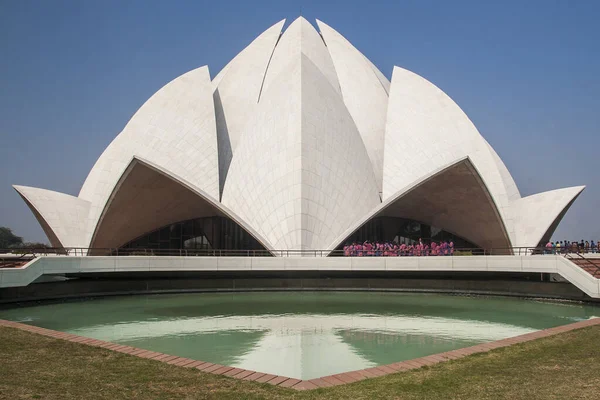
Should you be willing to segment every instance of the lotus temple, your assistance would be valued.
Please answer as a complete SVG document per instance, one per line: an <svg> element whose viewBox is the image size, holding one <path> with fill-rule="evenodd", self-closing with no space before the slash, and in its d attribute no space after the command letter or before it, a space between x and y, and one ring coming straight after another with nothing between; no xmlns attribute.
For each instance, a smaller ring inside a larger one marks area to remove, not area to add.
<svg viewBox="0 0 600 400"><path fill-rule="evenodd" d="M335 250L349 241L380 240L454 240L456 247L509 249L516 247L533 247L548 241L563 216L585 187L570 187L522 197L506 166L463 111L447 94L418 74L395 66L390 80L339 32L317 20L318 31L301 16L283 30L284 20L263 32L211 79L207 65L178 76L148 99L96 161L77 197L40 188L14 186L42 226L53 247L107 249L129 248L178 249L190 248L289 250Z"/></svg>
<svg viewBox="0 0 600 400"><path fill-rule="evenodd" d="M600 323L600 255L542 248L584 187L570 187L522 197L506 166L463 111L446 93L416 73L395 66L390 80L341 34L318 20L315 27L300 16L285 28L282 20L257 37L212 79L205 65L173 79L146 101L96 161L77 197L41 188L14 186L47 234L53 249L10 249L0 256L0 328L9 327L209 373L301 390L323 388L431 365ZM413 247L431 243L431 253L346 253L347 246L367 241ZM456 252L433 253L434 242L454 245Z"/></svg>

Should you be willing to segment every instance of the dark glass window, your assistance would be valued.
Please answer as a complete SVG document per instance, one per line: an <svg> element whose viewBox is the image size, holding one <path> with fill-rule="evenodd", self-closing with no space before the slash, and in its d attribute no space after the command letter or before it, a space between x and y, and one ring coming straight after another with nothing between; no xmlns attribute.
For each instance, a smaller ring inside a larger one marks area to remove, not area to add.
<svg viewBox="0 0 600 400"><path fill-rule="evenodd" d="M177 253L181 250L209 250L213 249L222 250L264 250L264 247L235 222L225 217L207 217L175 223L164 227L133 240L120 248L122 249L133 250L155 249L164 251L155 254L169 254L168 250L172 250Z"/></svg>

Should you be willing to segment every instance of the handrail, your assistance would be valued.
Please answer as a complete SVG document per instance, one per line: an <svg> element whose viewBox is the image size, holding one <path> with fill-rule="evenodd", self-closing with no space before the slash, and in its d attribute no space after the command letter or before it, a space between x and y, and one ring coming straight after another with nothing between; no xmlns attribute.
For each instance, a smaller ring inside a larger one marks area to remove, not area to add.
<svg viewBox="0 0 600 400"><path fill-rule="evenodd" d="M310 250L296 250L292 249L278 250L234 249L154 249L144 248L136 249L114 248L83 248L79 247L59 248L45 247L47 248L20 248L0 249L0 261L31 258L43 255L70 256L172 256L193 257L200 256L223 257L263 257L267 256L284 257L331 257L350 256L343 250L322 249ZM432 254L431 250L410 252L365 250L352 257L420 257L486 255L522 255L520 256L551 254L574 254L580 255L567 249L552 249L544 247L501 247L488 249L476 248L454 248L453 251L448 250L445 254Z"/></svg>
<svg viewBox="0 0 600 400"><path fill-rule="evenodd" d="M600 266L594 263L590 260L578 252L574 252L572 253L568 253L564 254L564 257L572 261L575 260L584 260L591 267L596 271L591 275L596 276L597 273L600 277ZM573 256L577 256L577 258L575 257Z"/></svg>

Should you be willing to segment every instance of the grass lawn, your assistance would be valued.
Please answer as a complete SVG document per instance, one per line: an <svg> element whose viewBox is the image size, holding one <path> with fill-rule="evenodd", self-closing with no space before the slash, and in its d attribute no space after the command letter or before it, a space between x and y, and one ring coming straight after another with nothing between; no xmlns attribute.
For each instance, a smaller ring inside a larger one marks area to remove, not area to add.
<svg viewBox="0 0 600 400"><path fill-rule="evenodd" d="M512 400L559 399L600 399L600 325L554 336L407 372L403 372L335 387L302 392L214 375L110 351L46 337L10 328L0 327L0 399L115 399L130 398L153 399L201 399L208 398L231 399L311 399L315 398L332 399L508 399Z"/></svg>

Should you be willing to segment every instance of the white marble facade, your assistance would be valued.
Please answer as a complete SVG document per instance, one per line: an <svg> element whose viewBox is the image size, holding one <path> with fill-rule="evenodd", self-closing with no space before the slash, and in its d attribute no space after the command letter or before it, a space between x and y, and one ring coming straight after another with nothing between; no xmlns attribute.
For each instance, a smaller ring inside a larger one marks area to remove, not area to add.
<svg viewBox="0 0 600 400"><path fill-rule="evenodd" d="M484 219L497 239L511 246L534 246L550 236L583 187L560 189L523 198L504 163L457 104L443 91L419 75L395 66L391 82L354 46L331 27L317 20L319 31L301 16L282 31L286 21L277 22L254 40L211 80L207 66L197 68L169 82L144 104L98 159L77 197L41 189L14 186L32 210L54 247L92 247L105 215L116 215L114 198L134 198L135 182L122 185L132 163L141 160L169 178L168 185L185 185L193 194L186 197L186 213L167 203L164 193L166 186L156 188L166 205L144 206L155 213L175 213L155 219L157 224L175 219L180 215L193 216L194 196L207 207L196 207L205 214L225 215L238 223L268 249L334 249L364 222L384 211L417 216L424 221L448 221L453 232L483 247L491 241L480 227L476 229L456 215L462 207L447 207L438 191L454 190L436 176L450 166L468 163L468 176L456 175L456 181L471 185L469 190L457 186L447 201L461 202L461 193L474 193L465 203L482 202L468 209L481 210L474 218ZM419 196L430 199L427 209L406 211L407 205L419 206ZM151 225L146 218L142 227L130 231L138 233ZM142 188L150 199L152 186ZM119 196L120 190L127 190L128 196ZM123 237L121 245L134 238Z"/></svg>

